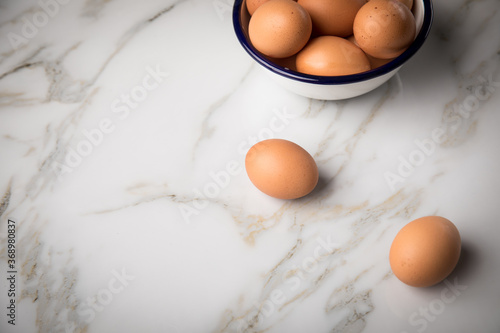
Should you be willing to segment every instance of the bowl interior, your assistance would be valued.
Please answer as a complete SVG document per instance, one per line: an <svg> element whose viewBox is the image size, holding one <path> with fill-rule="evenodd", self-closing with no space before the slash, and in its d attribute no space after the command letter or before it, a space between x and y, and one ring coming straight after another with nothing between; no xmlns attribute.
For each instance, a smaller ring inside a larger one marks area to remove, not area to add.
<svg viewBox="0 0 500 333"><path fill-rule="evenodd" d="M421 47L429 33L432 23L433 13L431 0L414 0L414 4L412 10L415 18L416 28L416 36L414 41L406 51L396 58L384 65L362 73L342 76L319 76L300 73L291 69L282 63L280 64L276 61L265 56L255 49L250 41L248 33L248 27L250 19L250 15L246 7L246 0L236 0L233 9L233 23L236 34L240 43L250 56L261 65L276 74L295 80L318 84L340 84L353 83L371 79L388 73L399 67L416 53L419 48Z"/></svg>

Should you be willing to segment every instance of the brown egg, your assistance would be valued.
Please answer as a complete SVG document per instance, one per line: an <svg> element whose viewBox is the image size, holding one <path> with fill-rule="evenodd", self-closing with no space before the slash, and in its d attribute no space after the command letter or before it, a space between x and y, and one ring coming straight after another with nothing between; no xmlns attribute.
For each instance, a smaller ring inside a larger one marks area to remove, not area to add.
<svg viewBox="0 0 500 333"><path fill-rule="evenodd" d="M248 176L254 185L262 192L270 196L281 199L295 199L306 195L314 189L318 181L318 170L315 161L309 153L297 144L283 139L268 139L260 142L251 147L246 156L245 165Z"/></svg>
<svg viewBox="0 0 500 333"><path fill-rule="evenodd" d="M413 0L397 0L400 2L404 4L411 10L413 6Z"/></svg>
<svg viewBox="0 0 500 333"><path fill-rule="evenodd" d="M321 36L311 40L304 49L297 54L296 63L297 71L307 74L325 76L336 76L354 74L370 70L369 60L361 49L351 42L341 37L329 36Z"/></svg>
<svg viewBox="0 0 500 333"><path fill-rule="evenodd" d="M413 0L396 0L404 4L411 10L413 5ZM369 0L366 2L371 1Z"/></svg>
<svg viewBox="0 0 500 333"><path fill-rule="evenodd" d="M296 71L296 55L293 55L293 56L285 58L274 58L268 57L266 56L267 59L275 64L287 69L290 69Z"/></svg>
<svg viewBox="0 0 500 333"><path fill-rule="evenodd" d="M265 55L275 58L285 58L293 55L302 49L308 41L312 30L312 22L310 17L306 10L292 0L270 0L261 5L250 18L249 27L249 35L251 42L256 49Z"/></svg>
<svg viewBox="0 0 500 333"><path fill-rule="evenodd" d="M366 53L376 58L383 59L389 59L397 57L406 50L413 41L415 37L416 29L415 20L413 15L407 6L396 0L371 0L362 6L356 15L353 27L354 36L360 48Z"/></svg>
<svg viewBox="0 0 500 333"><path fill-rule="evenodd" d="M381 59L373 57L368 54L365 53L369 61L371 69L374 69L386 64L393 60L394 59ZM354 37L354 35L352 35L346 39L353 43L357 46L359 47Z"/></svg>
<svg viewBox="0 0 500 333"><path fill-rule="evenodd" d="M370 64L372 70L386 64L393 60L393 58L389 59L381 59L373 57L367 54L366 54Z"/></svg>
<svg viewBox="0 0 500 333"><path fill-rule="evenodd" d="M314 32L319 35L330 35L342 37L347 37L353 33L353 24L356 14L361 7L365 4L366 0L298 0L298 3L308 11L312 19Z"/></svg>
<svg viewBox="0 0 500 333"><path fill-rule="evenodd" d="M396 277L403 282L411 286L420 287L425 287L434 285L445 279L453 270L458 262L461 250L461 240L459 232L455 225L447 219L437 216L427 216L415 220L409 223L401 229L395 238L390 249L389 257L391 268Z"/></svg>
<svg viewBox="0 0 500 333"><path fill-rule="evenodd" d="M269 0L246 0L246 5L250 15L254 15L253 14L258 7Z"/></svg>

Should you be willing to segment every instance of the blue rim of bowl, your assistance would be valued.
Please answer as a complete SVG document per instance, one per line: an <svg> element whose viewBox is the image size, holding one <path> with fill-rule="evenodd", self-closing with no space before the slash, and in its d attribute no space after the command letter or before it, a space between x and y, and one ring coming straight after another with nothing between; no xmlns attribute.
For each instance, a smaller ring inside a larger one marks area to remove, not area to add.
<svg viewBox="0 0 500 333"><path fill-rule="evenodd" d="M261 65L274 73L293 80L309 83L323 85L336 85L354 83L369 80L386 74L398 68L408 60L420 49L427 37L430 31L433 19L433 10L431 0L423 0L424 8L424 16L422 26L417 36L412 44L399 56L388 63L371 70L362 73L342 76L319 76L300 73L283 67L274 63L267 59L258 51L253 46L246 37L245 33L243 32L240 14L243 0L236 0L233 7L233 14L232 19L235 32L240 43L248 54Z"/></svg>

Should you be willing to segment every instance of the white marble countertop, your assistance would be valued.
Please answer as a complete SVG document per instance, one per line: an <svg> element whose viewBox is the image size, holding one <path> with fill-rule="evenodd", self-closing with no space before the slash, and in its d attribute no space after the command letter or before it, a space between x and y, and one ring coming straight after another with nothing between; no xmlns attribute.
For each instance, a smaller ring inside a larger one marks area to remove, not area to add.
<svg viewBox="0 0 500 333"><path fill-rule="evenodd" d="M435 17L430 36L421 50L387 83L371 93L346 101L317 101L294 95L272 82L241 48L232 30L231 0L140 1L70 0L8 1L0 3L0 184L1 332L316 332L500 332L499 252L500 141L500 4L499 0L434 1ZM404 285L391 272L387 255L393 238L403 225L424 215L442 215L455 223L463 239L462 258L449 279L431 288L419 289ZM271 137L289 139L308 150L317 162L321 181L313 194L292 202L274 199L262 194L251 184L244 169L245 152L255 141ZM15 263L8 267L8 238L15 234ZM14 300L14 320L8 307Z"/></svg>

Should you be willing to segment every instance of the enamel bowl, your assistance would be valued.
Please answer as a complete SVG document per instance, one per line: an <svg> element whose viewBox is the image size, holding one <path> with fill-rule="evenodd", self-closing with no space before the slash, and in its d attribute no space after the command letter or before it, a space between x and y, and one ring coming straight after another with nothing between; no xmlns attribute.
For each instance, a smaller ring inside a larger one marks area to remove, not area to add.
<svg viewBox="0 0 500 333"><path fill-rule="evenodd" d="M433 13L431 0L414 0L412 11L416 22L416 38L406 51L396 58L386 64L372 70L357 74L340 76L319 76L300 73L270 60L260 53L252 46L248 34L248 27L250 16L246 8L246 0L236 0L233 9L233 24L236 35L242 47L274 80L287 89L297 94L310 98L326 100L337 100L355 97L373 90L387 81L418 51L425 41L432 25Z"/></svg>

